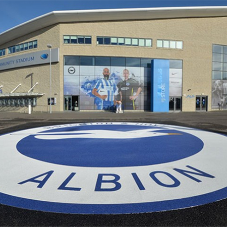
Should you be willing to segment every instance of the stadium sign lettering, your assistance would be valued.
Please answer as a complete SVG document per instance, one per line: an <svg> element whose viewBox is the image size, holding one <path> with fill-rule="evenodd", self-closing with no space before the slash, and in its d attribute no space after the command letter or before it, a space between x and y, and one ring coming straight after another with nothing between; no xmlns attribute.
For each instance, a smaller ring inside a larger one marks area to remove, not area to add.
<svg viewBox="0 0 227 227"><path fill-rule="evenodd" d="M44 50L42 51L38 51L30 53L22 54L15 56L9 57L2 59L0 59L0 71L3 70L16 68L29 66L36 65L46 64L49 63L49 60L47 52L49 52L48 50ZM51 62L58 62L59 60L59 49L57 48L53 49L52 48L52 53ZM40 57L43 56L46 55L46 58Z"/></svg>
<svg viewBox="0 0 227 227"><path fill-rule="evenodd" d="M121 178L120 175L112 173L98 173L95 189L95 191L116 191L121 189L122 185L120 181ZM149 173L150 178L157 184L160 186L169 188L176 187L180 186L181 182L172 174L168 172L162 171L154 171ZM215 178L215 177L211 175L193 167L187 165L187 169L182 169L174 168L173 170L183 175L188 178L197 182L203 182L198 176L202 177ZM37 184L37 188L43 188L54 172L53 170L47 172L31 178L21 182L18 184L23 184L31 182ZM77 174L72 171L57 189L60 190L80 191L83 188L75 187L66 187L75 176ZM139 190L146 190L137 173L132 173L127 177L132 177L136 184ZM170 183L166 183L160 178L163 176L170 179ZM112 184L112 187L105 188L106 183ZM89 185L93 189L93 185ZM44 179L40 179L41 176ZM109 180L104 178L108 178L109 176ZM54 176L57 177L59 176Z"/></svg>

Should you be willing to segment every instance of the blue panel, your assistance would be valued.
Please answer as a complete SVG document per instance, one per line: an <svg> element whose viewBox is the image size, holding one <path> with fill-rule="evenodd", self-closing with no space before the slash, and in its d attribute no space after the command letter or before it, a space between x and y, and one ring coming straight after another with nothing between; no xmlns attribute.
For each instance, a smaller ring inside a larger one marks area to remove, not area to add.
<svg viewBox="0 0 227 227"><path fill-rule="evenodd" d="M157 59L155 59L151 61L151 111L156 112L169 112L169 60Z"/></svg>

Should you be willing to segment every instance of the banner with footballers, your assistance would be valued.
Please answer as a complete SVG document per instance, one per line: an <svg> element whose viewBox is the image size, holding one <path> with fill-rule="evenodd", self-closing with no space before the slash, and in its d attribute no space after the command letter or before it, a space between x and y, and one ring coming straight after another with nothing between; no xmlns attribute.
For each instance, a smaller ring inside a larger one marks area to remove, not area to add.
<svg viewBox="0 0 227 227"><path fill-rule="evenodd" d="M150 79L151 69L150 64L141 64L143 67L128 65L117 66L102 64L104 65L69 65L65 63L64 68L64 95L74 97L79 100L79 110L114 110L116 105L116 101L121 101L122 103L123 110L150 110L151 90L151 77ZM182 97L182 69L169 67L169 96L175 96Z"/></svg>
<svg viewBox="0 0 227 227"><path fill-rule="evenodd" d="M226 109L227 107L227 80L213 80L212 83L212 109Z"/></svg>
<svg viewBox="0 0 227 227"><path fill-rule="evenodd" d="M87 75L83 76L81 73L80 78L80 94L84 102L89 103L90 107L99 110L111 110L115 108L115 101L121 101L124 109L127 110L144 110L143 94L144 72L144 67L121 67L113 66L115 67L105 66L86 66L87 70L82 71ZM91 104L91 97L94 101L92 106ZM95 73L92 75L93 71Z"/></svg>

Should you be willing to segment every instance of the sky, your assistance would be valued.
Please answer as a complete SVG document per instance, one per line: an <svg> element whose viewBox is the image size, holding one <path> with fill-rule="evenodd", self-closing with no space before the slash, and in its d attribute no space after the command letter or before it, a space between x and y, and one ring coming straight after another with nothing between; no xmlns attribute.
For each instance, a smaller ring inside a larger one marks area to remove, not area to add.
<svg viewBox="0 0 227 227"><path fill-rule="evenodd" d="M100 9L108 9L131 8L141 8L164 7L176 7L199 6L227 6L227 0L37 0L0 0L0 33L4 33L3 32L27 21L53 11L70 10L77 10Z"/></svg>

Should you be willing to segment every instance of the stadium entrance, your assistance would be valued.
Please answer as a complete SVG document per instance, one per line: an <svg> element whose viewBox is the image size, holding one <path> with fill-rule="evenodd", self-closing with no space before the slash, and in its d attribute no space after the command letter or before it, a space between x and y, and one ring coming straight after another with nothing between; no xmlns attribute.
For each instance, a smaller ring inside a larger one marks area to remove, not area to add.
<svg viewBox="0 0 227 227"><path fill-rule="evenodd" d="M196 111L207 111L207 99L208 101L207 97L208 96L196 96Z"/></svg>
<svg viewBox="0 0 227 227"><path fill-rule="evenodd" d="M67 111L75 111L79 110L79 96L64 96L64 110Z"/></svg>
<svg viewBox="0 0 227 227"><path fill-rule="evenodd" d="M181 111L182 101L181 97L169 97L169 111Z"/></svg>

